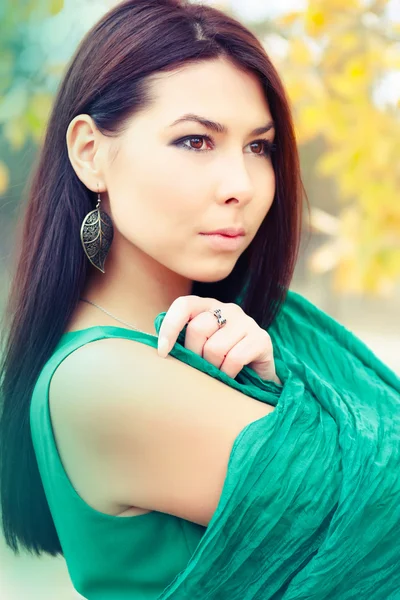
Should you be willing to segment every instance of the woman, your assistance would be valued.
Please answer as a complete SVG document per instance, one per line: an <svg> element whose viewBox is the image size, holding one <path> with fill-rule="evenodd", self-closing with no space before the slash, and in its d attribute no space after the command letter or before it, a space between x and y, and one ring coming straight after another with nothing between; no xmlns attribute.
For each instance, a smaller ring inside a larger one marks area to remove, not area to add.
<svg viewBox="0 0 400 600"><path fill-rule="evenodd" d="M74 587L87 599L224 598L351 598L364 592L371 598L392 598L400 588L397 539L399 528L398 450L393 441L400 430L398 409L400 381L350 333L289 289L299 245L302 185L290 111L282 84L259 41L239 23L215 9L172 0L129 0L114 7L83 39L60 86L30 190L19 260L9 300L10 328L3 361L1 441L3 527L8 545L17 553L18 544L34 553L64 554ZM373 450L384 433L383 453ZM371 427L360 440L360 424Z"/></svg>

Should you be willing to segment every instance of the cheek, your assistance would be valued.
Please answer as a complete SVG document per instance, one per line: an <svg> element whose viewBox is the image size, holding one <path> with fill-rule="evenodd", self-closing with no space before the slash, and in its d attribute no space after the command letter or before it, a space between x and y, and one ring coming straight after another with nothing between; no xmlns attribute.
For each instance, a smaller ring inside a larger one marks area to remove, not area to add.
<svg viewBox="0 0 400 600"><path fill-rule="evenodd" d="M188 168L183 167L184 163L177 149L159 146L155 143L151 148L144 145L143 151L139 152L137 148L127 153L119 168L119 176L124 179L124 187L129 190L130 186L136 195L149 203L149 208L152 206L162 211L167 208L173 208L180 209L180 202L184 202L189 209L188 199L196 193L201 185L201 181L197 181L195 186L193 182L193 175Z"/></svg>
<svg viewBox="0 0 400 600"><path fill-rule="evenodd" d="M268 198L266 204L265 216L268 213L274 201L276 190L276 182L275 175L273 174L270 181Z"/></svg>
<svg viewBox="0 0 400 600"><path fill-rule="evenodd" d="M254 205L254 221L260 225L270 210L274 200L276 189L276 182L275 173L271 164L271 168L261 176L257 183L257 196L259 200Z"/></svg>
<svg viewBox="0 0 400 600"><path fill-rule="evenodd" d="M268 188L272 197L272 199L275 194L276 188L276 179L275 170L273 166L272 162L270 162L267 177L267 182Z"/></svg>
<svg viewBox="0 0 400 600"><path fill-rule="evenodd" d="M276 178L274 169L272 163L269 163L267 169L261 173L257 181L257 189L259 197L263 198L262 205L264 212L267 213L271 206L274 199L275 194L276 190Z"/></svg>
<svg viewBox="0 0 400 600"><path fill-rule="evenodd" d="M117 229L128 239L133 243L141 245L150 243L153 248L161 244L167 245L170 249L178 248L181 253L183 242L187 243L187 235L200 220L200 214L204 207L200 200L205 197L200 190L189 181L189 177L179 169L179 176L167 167L165 162L153 164L153 169L148 168L147 161L141 160L141 168L129 168L122 165L111 177L110 195L112 207L112 218Z"/></svg>

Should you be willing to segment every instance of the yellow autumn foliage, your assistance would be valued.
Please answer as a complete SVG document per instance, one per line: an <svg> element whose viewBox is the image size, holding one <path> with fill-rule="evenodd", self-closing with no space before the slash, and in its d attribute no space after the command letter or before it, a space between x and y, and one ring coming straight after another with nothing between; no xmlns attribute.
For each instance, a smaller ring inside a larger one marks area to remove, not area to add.
<svg viewBox="0 0 400 600"><path fill-rule="evenodd" d="M386 0L377 0L367 6L363 0L309 0L305 9L285 15L280 21L282 32L290 44L286 58L275 60L286 84L294 111L297 138L300 144L323 138L325 148L315 165L318 174L332 179L338 191L339 211L337 233L315 253L310 262L311 269L318 271L333 270L335 290L347 292L388 294L400 279L400 98L385 104L378 101L377 90L386 75L400 68L399 26L381 17L386 5ZM318 52L308 51L312 44L318 46Z"/></svg>

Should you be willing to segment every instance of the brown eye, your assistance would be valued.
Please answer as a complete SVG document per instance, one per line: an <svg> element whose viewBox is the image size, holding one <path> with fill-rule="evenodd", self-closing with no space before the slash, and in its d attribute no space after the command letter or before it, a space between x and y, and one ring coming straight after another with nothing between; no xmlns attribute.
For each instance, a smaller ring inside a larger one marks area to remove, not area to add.
<svg viewBox="0 0 400 600"><path fill-rule="evenodd" d="M269 159L271 157L271 153L275 151L276 149L276 144L271 142L270 140L257 140L248 145L253 149L254 146L259 147L261 151L259 152L250 152L253 154L257 156L264 157Z"/></svg>
<svg viewBox="0 0 400 600"><path fill-rule="evenodd" d="M213 145L213 140L208 136L200 136L192 135L176 141L172 144L184 148L188 150L202 153L206 152L212 148L209 147ZM203 144L205 142L206 147L204 149Z"/></svg>
<svg viewBox="0 0 400 600"><path fill-rule="evenodd" d="M200 150L202 147L204 139L199 137L194 137L187 141L191 142L190 143L193 149L198 150Z"/></svg>
<svg viewBox="0 0 400 600"><path fill-rule="evenodd" d="M251 144L252 147L257 146L259 147L260 151L261 152L255 152L255 154L263 154L264 152L264 144L261 142L255 142Z"/></svg>

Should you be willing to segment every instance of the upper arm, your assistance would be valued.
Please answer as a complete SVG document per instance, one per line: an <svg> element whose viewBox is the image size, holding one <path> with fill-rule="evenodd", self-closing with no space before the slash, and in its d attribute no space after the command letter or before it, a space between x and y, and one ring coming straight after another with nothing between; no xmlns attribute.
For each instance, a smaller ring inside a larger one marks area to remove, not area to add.
<svg viewBox="0 0 400 600"><path fill-rule="evenodd" d="M64 365L53 385L52 396L65 427L73 429L78 449L90 455L90 466L114 489L120 503L171 514L204 525L208 524L218 504L226 474L229 457L236 437L245 426L272 411L273 407L253 399L169 355L166 359L159 358L155 348L125 339L107 339L88 344L73 353L64 361Z"/></svg>

